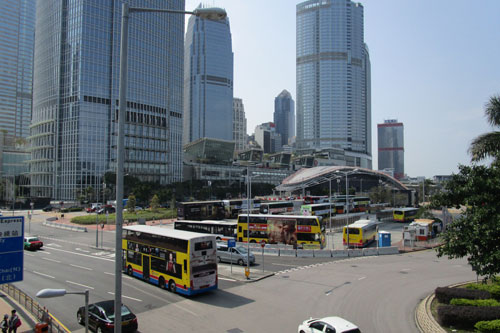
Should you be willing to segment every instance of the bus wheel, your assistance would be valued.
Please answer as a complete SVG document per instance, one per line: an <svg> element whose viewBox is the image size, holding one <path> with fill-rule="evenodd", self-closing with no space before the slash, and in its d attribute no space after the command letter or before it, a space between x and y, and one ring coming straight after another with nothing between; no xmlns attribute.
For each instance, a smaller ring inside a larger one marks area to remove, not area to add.
<svg viewBox="0 0 500 333"><path fill-rule="evenodd" d="M173 293L177 292L176 291L176 285L174 281L172 280L170 280L169 283L169 291Z"/></svg>
<svg viewBox="0 0 500 333"><path fill-rule="evenodd" d="M251 240L250 243L256 243L256 241L255 240Z"/></svg>
<svg viewBox="0 0 500 333"><path fill-rule="evenodd" d="M162 277L160 277L159 282L159 286L161 289L165 289L165 279Z"/></svg>
<svg viewBox="0 0 500 333"><path fill-rule="evenodd" d="M129 276L133 276L133 270L131 266L129 265L127 269L127 273Z"/></svg>
<svg viewBox="0 0 500 333"><path fill-rule="evenodd" d="M220 237L216 237L216 241L219 242L221 241L221 238Z"/></svg>

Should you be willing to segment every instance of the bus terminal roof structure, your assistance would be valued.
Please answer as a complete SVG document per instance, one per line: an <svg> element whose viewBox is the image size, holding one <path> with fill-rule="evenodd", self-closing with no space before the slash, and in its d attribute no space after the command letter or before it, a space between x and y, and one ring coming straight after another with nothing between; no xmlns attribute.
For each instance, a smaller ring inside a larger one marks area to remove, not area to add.
<svg viewBox="0 0 500 333"><path fill-rule="evenodd" d="M303 168L283 180L282 184L276 187L276 190L282 192L292 192L304 189L305 188L329 182L330 180L337 179L343 180L347 174L351 177L359 177L371 179L377 179L381 182L388 184L401 191L410 191L407 187L395 178L383 172L358 167L340 166L318 166L320 167L307 168Z"/></svg>

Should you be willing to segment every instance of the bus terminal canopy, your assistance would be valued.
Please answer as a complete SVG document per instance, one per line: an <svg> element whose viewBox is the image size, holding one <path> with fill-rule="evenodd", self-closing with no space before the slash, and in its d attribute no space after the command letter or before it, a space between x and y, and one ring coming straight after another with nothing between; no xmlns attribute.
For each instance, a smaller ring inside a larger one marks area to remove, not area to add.
<svg viewBox="0 0 500 333"><path fill-rule="evenodd" d="M324 183L331 181L329 180L339 179L342 181L347 173L350 179L354 177L359 178L377 179L396 188L401 191L406 191L410 190L406 186L396 179L385 173L378 171L358 167L340 166L318 166L320 167L307 168L303 168L283 180L282 184L276 187L276 190L282 192L293 192Z"/></svg>

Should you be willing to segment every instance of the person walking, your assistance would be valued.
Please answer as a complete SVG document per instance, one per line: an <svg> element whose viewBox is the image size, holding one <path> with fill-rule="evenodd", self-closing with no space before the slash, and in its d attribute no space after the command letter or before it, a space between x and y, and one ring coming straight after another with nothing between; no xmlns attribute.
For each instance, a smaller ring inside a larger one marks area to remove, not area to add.
<svg viewBox="0 0 500 333"><path fill-rule="evenodd" d="M16 333L17 333L17 328L21 326L22 323L16 312L16 310L12 310L11 312L11 316L9 320L9 328L8 332L11 333L11 332Z"/></svg>
<svg viewBox="0 0 500 333"><path fill-rule="evenodd" d="M0 326L2 333L7 333L8 329L8 321L9 317L8 314L6 314L3 316L3 320L0 322Z"/></svg>

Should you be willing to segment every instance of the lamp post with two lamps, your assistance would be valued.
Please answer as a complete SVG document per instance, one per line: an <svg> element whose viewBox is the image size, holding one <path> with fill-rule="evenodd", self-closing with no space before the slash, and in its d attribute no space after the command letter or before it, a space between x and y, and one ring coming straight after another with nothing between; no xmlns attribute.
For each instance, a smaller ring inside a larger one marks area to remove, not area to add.
<svg viewBox="0 0 500 333"><path fill-rule="evenodd" d="M123 212L124 158L125 160L124 147L124 129L127 100L126 92L127 90L127 73L128 51L128 26L129 14L134 13L148 13L152 12L159 13L185 14L194 15L203 19L214 20L224 20L227 15L226 10L219 8L198 8L193 11L130 7L127 3L123 3L122 6L120 51L120 65L119 98L118 132L117 147L116 198L116 221L115 244L115 309L121 309L121 292L122 245L121 240L122 234ZM115 332L121 333L121 316L115 316Z"/></svg>
<svg viewBox="0 0 500 333"><path fill-rule="evenodd" d="M343 172L339 170L335 171L336 173L341 174L345 176L346 188L346 234L347 244L347 248L349 251L349 211L348 192L348 176L352 174L355 174L358 170L359 169L354 169L354 170L347 172Z"/></svg>

